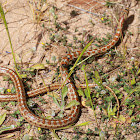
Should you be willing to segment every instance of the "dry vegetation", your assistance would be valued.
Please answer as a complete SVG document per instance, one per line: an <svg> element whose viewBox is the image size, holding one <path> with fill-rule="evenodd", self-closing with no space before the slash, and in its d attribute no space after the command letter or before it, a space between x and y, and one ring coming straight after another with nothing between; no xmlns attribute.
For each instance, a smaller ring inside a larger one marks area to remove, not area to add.
<svg viewBox="0 0 140 140"><path fill-rule="evenodd" d="M75 68L72 76L73 81L76 85L85 84L86 79L91 85L91 96L93 107L92 109L90 99L85 95L81 97L81 113L77 122L73 127L55 132L33 126L26 122L18 110L17 102L4 102L0 103L0 112L1 116L0 121L0 140L8 139L12 140L14 139L49 140L53 139L72 140L80 139L81 140L107 139L112 140L120 139L131 140L136 140L140 139L140 135L139 131L140 125L140 110L139 106L140 80L140 41L139 34L140 30L139 25L140 13L139 4L139 0L112 0L108 1L102 0L97 1L95 0L47 0L0 0L1 3L4 10L15 56L16 65L14 63L14 59L11 51L7 34L2 18L0 16L0 40L1 44L0 51L0 66L8 67L14 70L17 65L17 70L22 78L26 92L44 84L61 83L61 76L59 67L62 57L71 52L78 50L82 50L91 39L94 38L92 45L88 48L97 48L108 43L113 36L115 32L117 21L122 10L129 5L129 15L125 23L123 31L123 35L118 43L107 53L99 57L91 57L87 60L83 62ZM59 100L59 94L54 91L47 94L28 99L28 107L40 117L51 118L59 113L59 109L53 100L49 95L54 95L55 98ZM0 76L0 92L6 93L9 92L15 93L15 89L10 79ZM87 94L87 89L77 89L79 93ZM83 126L76 127L77 125L83 123ZM75 64L71 63L69 69ZM87 66L83 69L80 69L85 65ZM97 85L92 87L95 82ZM107 84L107 88L103 87ZM87 80L85 74L86 72Z"/></svg>

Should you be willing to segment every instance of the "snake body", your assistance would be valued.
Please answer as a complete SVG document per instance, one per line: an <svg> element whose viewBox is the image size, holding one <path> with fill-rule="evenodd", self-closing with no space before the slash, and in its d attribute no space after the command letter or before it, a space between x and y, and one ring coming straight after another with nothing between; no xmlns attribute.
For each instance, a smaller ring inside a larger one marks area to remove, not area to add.
<svg viewBox="0 0 140 140"><path fill-rule="evenodd" d="M10 95L0 95L0 101L8 101L17 100L18 102L18 106L21 114L25 119L26 121L35 126L43 128L52 129L60 128L74 123L78 118L80 109L80 106L76 106L76 105L71 108L71 111L68 116L66 116L63 118L56 120L55 119L53 120L43 119L37 116L30 111L27 105L26 100L26 96L23 84L21 80L17 74L12 70L8 68L2 67L0 67L0 75L8 75L14 83L16 91L16 96L14 95L8 94ZM89 55L95 56L104 53L114 46L118 41L121 35L124 22L128 15L128 9L126 9L121 13L120 17L116 31L116 32L112 40L106 45L97 49L89 50L83 54L85 55L83 56L91 56ZM66 84L68 88L68 92L67 96L71 99L69 100L74 100L78 101L78 96L74 86L70 79L71 78L69 78L66 80L67 77L68 75L66 67L72 59L77 58L81 53L81 51L77 51L69 54L63 58L60 64L61 70L61 74L64 81L66 81ZM46 92L46 87L41 87L43 88L36 89L28 93L29 96L32 97L35 95ZM60 84L54 85L56 84L48 86L49 90L52 90L57 88L61 85Z"/></svg>

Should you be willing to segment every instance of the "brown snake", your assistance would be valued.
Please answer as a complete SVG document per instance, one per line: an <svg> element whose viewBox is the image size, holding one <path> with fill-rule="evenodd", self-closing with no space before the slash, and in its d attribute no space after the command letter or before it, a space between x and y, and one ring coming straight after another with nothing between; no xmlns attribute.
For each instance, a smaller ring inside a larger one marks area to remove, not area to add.
<svg viewBox="0 0 140 140"><path fill-rule="evenodd" d="M14 83L16 91L16 95L9 94L5 95L1 94L0 97L0 101L8 101L17 100L18 102L18 106L21 114L25 119L26 121L35 126L43 128L51 129L60 128L69 125L73 123L78 119L80 108L80 106L73 106L71 109L71 111L68 116L66 116L63 118L56 120L55 119L53 120L43 119L37 116L30 111L27 105L26 100L26 96L22 81L14 71L8 68L2 67L0 67L0 74L8 75ZM121 13L120 17L114 38L106 45L97 49L89 50L85 53L84 52L84 56L90 56L90 55L94 56L99 55L106 52L107 51L115 45L119 39L120 38L124 22L128 15L128 9L126 9ZM68 75L66 67L72 59L77 58L81 53L81 51L77 51L69 54L63 58L60 64L61 70L61 74L64 82ZM68 88L68 92L67 96L71 99L69 100L74 100L78 101L78 96L74 86L70 79L71 78L68 78L65 84L66 84ZM42 87L34 90L28 93L29 97L33 97L35 95L46 92L46 87ZM47 86L48 90L52 90L58 88L59 88L60 84L53 85Z"/></svg>

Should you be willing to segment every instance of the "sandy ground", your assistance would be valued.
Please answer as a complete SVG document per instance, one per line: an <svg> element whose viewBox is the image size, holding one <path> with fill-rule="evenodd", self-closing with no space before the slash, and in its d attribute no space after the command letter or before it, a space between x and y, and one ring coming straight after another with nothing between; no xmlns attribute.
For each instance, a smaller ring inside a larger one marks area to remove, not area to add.
<svg viewBox="0 0 140 140"><path fill-rule="evenodd" d="M14 51L16 58L16 63L19 64L20 70L21 72L37 63L41 63L45 65L46 69L41 73L44 78L45 83L52 83L56 72L56 69L59 65L60 59L68 53L72 51L78 50L83 48L78 41L79 40L83 40L86 44L89 34L90 35L102 38L106 36L108 33L113 36L115 31L117 20L119 16L121 8L128 2L123 2L117 5L113 9L104 7L105 1L101 0L97 2L98 1L89 1L91 0L83 1L78 0L76 1L72 0L67 1L63 0L48 0L47 4L41 7L36 1L36 4L33 4L33 0L29 2L24 0L13 0L1 1L3 6L6 13L6 17ZM139 31L139 14L138 5L136 1L132 0L131 5L130 11L125 28L127 28L127 31L122 43L119 44L116 49L121 52L123 51L122 46L123 44L127 45L127 59L131 59L133 57L140 63L140 56L139 58L140 50L140 39L138 35ZM2 20L0 20L0 66L10 67L8 68L14 69L14 64L12 56L6 31L4 26ZM14 134L11 139L15 139L24 136L26 133L37 138L40 134L37 132L37 128L33 126L29 129L30 128L24 129L28 126L27 122L23 127L20 128L15 131L10 132L10 134ZM78 124L88 121L95 121L94 116L90 108L83 108L81 115L79 119ZM74 136L73 129L66 130L61 130L58 134L63 140L65 136L65 138L70 139ZM105 13L113 20L109 23L104 24L101 19L101 18ZM18 118L14 119L9 115L6 120L5 124L15 124ZM66 30L59 30L55 28L55 13L57 16L57 21L61 26L63 28L69 28ZM32 88L39 86L42 81L39 76L34 78L35 82L36 81ZM15 108L8 111L0 107L1 113L7 112L7 114L13 113L17 109L16 105ZM86 131L90 128L90 129L94 129L97 124L93 123L89 126L80 127ZM56 13L51 12L53 6L57 8ZM97 61L105 66L103 63L104 57ZM54 64L54 58L55 60L55 65L50 65L46 63L46 60ZM71 12L75 10L77 11L76 15L72 15ZM82 74L79 79L83 82ZM54 42L49 39L55 37ZM65 42L64 37L67 37L67 43ZM71 47L67 44L73 44L73 47ZM50 110L56 108L53 105ZM51 106L49 102L47 109ZM105 68L104 71L108 71L108 68ZM78 40L73 40L75 36ZM82 71L78 71L77 75ZM12 108L12 104L8 105ZM8 135L5 132L4 136ZM49 98L45 96L46 100ZM132 33L134 35L129 35ZM94 46L90 47L93 48Z"/></svg>

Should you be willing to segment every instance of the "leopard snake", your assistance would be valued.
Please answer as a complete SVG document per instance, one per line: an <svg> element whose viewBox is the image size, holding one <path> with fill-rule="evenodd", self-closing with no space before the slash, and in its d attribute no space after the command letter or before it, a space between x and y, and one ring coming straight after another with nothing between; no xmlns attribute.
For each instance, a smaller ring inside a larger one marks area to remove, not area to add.
<svg viewBox="0 0 140 140"><path fill-rule="evenodd" d="M44 119L37 116L32 112L30 110L27 105L26 100L26 96L23 84L21 80L17 74L12 70L8 68L4 67L0 67L0 75L8 75L14 83L14 84L16 91L16 95L8 94L1 94L0 97L0 101L8 101L17 100L18 102L18 107L22 116L23 116L26 121L33 125L41 128L54 129L61 128L72 124L77 120L79 115L80 108L79 104L77 107L76 105L71 108L71 112L66 116L63 118L55 120L55 119L50 120L48 119ZM67 78L68 75L66 67L72 59L77 58L81 53L81 51L77 51L68 54L64 57L63 58L60 64L61 70L62 79L65 81L66 80L66 85L67 85L68 89L68 93L67 96L71 99L69 100L74 100L79 101L78 98L77 91L76 93L75 87L71 81L70 78L66 79ZM128 15L128 9L125 9L121 14L118 22L118 26L117 27L116 32L112 40L106 45L97 49L89 50L83 54L85 55L83 56L91 56L89 55L95 56L104 53L114 46L118 41L121 35L124 22ZM46 87L42 87L34 90L28 93L28 97L32 97L38 94L46 92ZM51 90L58 88L59 88L60 84L55 84L53 85L47 86L48 89Z"/></svg>

